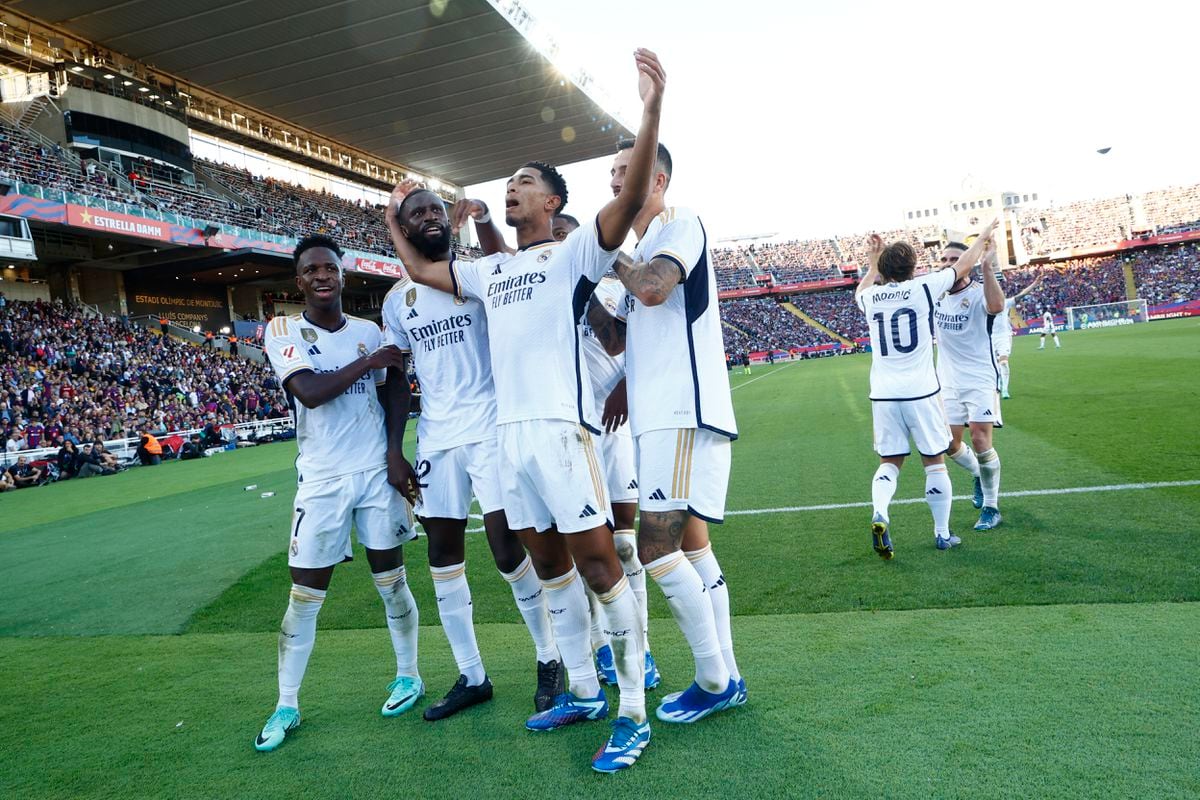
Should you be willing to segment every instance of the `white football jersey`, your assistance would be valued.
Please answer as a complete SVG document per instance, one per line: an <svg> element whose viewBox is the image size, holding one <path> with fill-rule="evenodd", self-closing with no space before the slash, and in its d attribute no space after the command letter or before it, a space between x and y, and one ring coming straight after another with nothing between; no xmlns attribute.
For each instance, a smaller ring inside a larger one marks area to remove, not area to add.
<svg viewBox="0 0 1200 800"><path fill-rule="evenodd" d="M501 424L536 419L554 419L580 423L596 434L600 431L586 360L582 356L579 323L595 286L614 263L617 251L606 251L600 245L596 220L590 225L582 225L561 242L550 240L530 244L514 254L498 253L470 262L452 261L451 274L456 296L479 299L487 316L493 380L496 392L497 422Z"/></svg>
<svg viewBox="0 0 1200 800"><path fill-rule="evenodd" d="M942 387L961 389L980 389L993 390L997 388L999 376L995 362L992 341L993 322L998 316L986 312L983 284L973 281L960 291L946 294L936 304L934 317L937 337L937 376Z"/></svg>
<svg viewBox="0 0 1200 800"><path fill-rule="evenodd" d="M1043 329L1044 333L1051 334L1056 332L1056 327L1054 317L1051 312L1048 311L1043 313Z"/></svg>
<svg viewBox="0 0 1200 800"><path fill-rule="evenodd" d="M625 358L624 353L614 357L609 355L594 333L585 314L580 326L583 337L583 351L587 364L597 408L602 409L605 402L615 387L625 375ZM625 293L625 287L615 275L605 275L594 292L607 311L620 319L624 318L623 306Z"/></svg>
<svg viewBox="0 0 1200 800"><path fill-rule="evenodd" d="M642 305L631 292L625 294L625 315L627 323L626 360L631 427L635 437L652 430L699 427L733 439L738 438L725 362L715 274L703 224L697 215L685 208L669 208L652 220L633 253L634 261L647 262L663 257L677 265L683 278L663 304L651 307Z"/></svg>
<svg viewBox="0 0 1200 800"><path fill-rule="evenodd" d="M1015 298L1010 297L1005 299L1003 311L994 318L992 330L993 338L998 339L1012 335L1011 314L1016 304Z"/></svg>
<svg viewBox="0 0 1200 800"><path fill-rule="evenodd" d="M417 425L422 452L437 452L494 437L496 432L495 392L491 370L486 315L479 301L455 296L418 284L406 278L395 284L386 296L383 307L384 341L410 353L421 385L421 412Z"/></svg>
<svg viewBox="0 0 1200 800"><path fill-rule="evenodd" d="M364 375L341 395L315 408L307 408L288 395L295 417L299 454L296 464L299 482L314 482L385 466L386 438L384 411L375 388L386 381L386 370L375 370ZM380 348L382 340L381 330L375 323L346 315L340 327L331 331L315 324L302 315L275 317L267 326L264 348L285 391L288 379L301 372L330 373Z"/></svg>
<svg viewBox="0 0 1200 800"><path fill-rule="evenodd" d="M936 394L940 388L935 370L933 354L934 310L936 299L948 291L956 279L954 270L949 267L898 283L879 284L865 288L857 296L857 303L867 316L872 352L872 366L870 376L870 400L915 400Z"/></svg>

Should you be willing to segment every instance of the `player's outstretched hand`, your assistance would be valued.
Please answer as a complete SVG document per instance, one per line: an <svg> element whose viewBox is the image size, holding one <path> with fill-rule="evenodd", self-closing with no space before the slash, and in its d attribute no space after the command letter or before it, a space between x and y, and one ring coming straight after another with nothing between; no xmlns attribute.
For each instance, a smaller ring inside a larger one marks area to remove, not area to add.
<svg viewBox="0 0 1200 800"><path fill-rule="evenodd" d="M387 345L377 349L367 357L367 364L370 369L377 370L393 368L403 371L406 367L406 354L394 345Z"/></svg>
<svg viewBox="0 0 1200 800"><path fill-rule="evenodd" d="M626 381L622 379L606 399L602 415L602 425L606 433L613 433L628 420L628 403Z"/></svg>
<svg viewBox="0 0 1200 800"><path fill-rule="evenodd" d="M420 498L420 486L418 477L410 462L404 457L402 452L390 450L387 453L387 461L388 481L410 504L415 505Z"/></svg>
<svg viewBox="0 0 1200 800"><path fill-rule="evenodd" d="M649 50L640 47L634 54L639 76L638 88L640 97L646 109L656 111L660 110L666 79L665 72L656 54Z"/></svg>
<svg viewBox="0 0 1200 800"><path fill-rule="evenodd" d="M464 199L456 202L451 211L451 232L456 235L466 223L468 219L478 220L488 214L488 208L483 202L475 199Z"/></svg>
<svg viewBox="0 0 1200 800"><path fill-rule="evenodd" d="M866 244L868 255L878 257L882 252L884 248L884 244L882 239L878 233L872 233L867 238Z"/></svg>
<svg viewBox="0 0 1200 800"><path fill-rule="evenodd" d="M1000 223L1000 218L996 217L978 234L986 239L990 239Z"/></svg>
<svg viewBox="0 0 1200 800"><path fill-rule="evenodd" d="M994 237L988 237L985 243L982 258L984 263L990 263L997 255Z"/></svg>
<svg viewBox="0 0 1200 800"><path fill-rule="evenodd" d="M419 183L415 179L408 178L399 182L394 188L391 194L387 212L387 217L390 219L398 216L401 204L407 195L419 187Z"/></svg>

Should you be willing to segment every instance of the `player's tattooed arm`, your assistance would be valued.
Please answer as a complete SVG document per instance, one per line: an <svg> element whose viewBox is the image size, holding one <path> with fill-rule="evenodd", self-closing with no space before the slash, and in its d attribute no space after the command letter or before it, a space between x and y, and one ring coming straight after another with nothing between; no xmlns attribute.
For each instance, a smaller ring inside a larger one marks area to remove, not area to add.
<svg viewBox="0 0 1200 800"><path fill-rule="evenodd" d="M465 199L456 202L451 212L451 232L457 235L468 219L473 220L480 247L486 256L500 252L511 254L517 252L507 245L500 230L492 219L487 205L482 201L475 199Z"/></svg>
<svg viewBox="0 0 1200 800"><path fill-rule="evenodd" d="M996 277L996 273L999 268L997 249L993 237L989 237L984 247L982 266L985 307L986 312L993 315L1001 313L1004 309L1005 297Z"/></svg>
<svg viewBox="0 0 1200 800"><path fill-rule="evenodd" d="M447 293L453 293L454 289L450 269L450 261L432 261L423 254L410 242L399 217L400 207L405 197L419 186L414 180L407 179L398 184L394 189L385 212L385 223L388 229L397 254L411 278L415 281Z"/></svg>
<svg viewBox="0 0 1200 800"><path fill-rule="evenodd" d="M683 279L682 270L676 262L667 258L654 258L649 262L635 262L622 252L618 257L615 267L618 276L624 285L644 306L657 306L665 302L673 290Z"/></svg>
<svg viewBox="0 0 1200 800"><path fill-rule="evenodd" d="M634 55L638 73L638 91L643 104L643 112L624 182L618 195L601 209L597 217L601 245L608 251L621 245L646 202L657 156L659 122L666 79L665 71L654 53L645 49L638 49Z"/></svg>
<svg viewBox="0 0 1200 800"><path fill-rule="evenodd" d="M593 293L587 312L588 323L597 339L604 348L607 354L614 357L624 352L626 344L626 324L608 312L603 303L597 296Z"/></svg>
<svg viewBox="0 0 1200 800"><path fill-rule="evenodd" d="M306 408L316 408L342 395L347 389L373 370L385 369L403 366L405 357L404 353L394 346L388 345L380 348L368 355L360 357L335 372L321 373L307 371L299 372L288 378L285 388Z"/></svg>

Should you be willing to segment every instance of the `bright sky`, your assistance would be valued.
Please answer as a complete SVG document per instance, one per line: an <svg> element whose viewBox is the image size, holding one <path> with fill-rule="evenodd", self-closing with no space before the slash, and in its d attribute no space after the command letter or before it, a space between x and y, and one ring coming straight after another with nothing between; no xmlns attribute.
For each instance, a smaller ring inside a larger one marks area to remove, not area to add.
<svg viewBox="0 0 1200 800"><path fill-rule="evenodd" d="M522 0L524 5L555 37L571 61L582 64L608 91L632 125L641 116L631 51L641 45L657 51L668 74L660 139L671 149L676 169L667 202L697 209L715 238L764 233L803 238L900 227L902 209L941 201L960 192L968 175L994 189L1039 193L1039 198L1064 201L1200 182L1200 159L1196 158L1195 57L1200 4L1143 0L1137 3L1012 0L1002 3L767 0L743 3L707 0ZM590 215L609 199L607 157L562 168L570 189L570 212ZM467 189L494 208L502 207L503 181Z"/></svg>

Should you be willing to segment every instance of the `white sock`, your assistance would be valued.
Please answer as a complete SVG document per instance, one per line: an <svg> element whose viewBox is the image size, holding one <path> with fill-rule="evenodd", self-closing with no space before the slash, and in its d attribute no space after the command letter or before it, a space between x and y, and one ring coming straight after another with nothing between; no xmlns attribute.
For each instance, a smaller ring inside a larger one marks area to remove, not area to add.
<svg viewBox="0 0 1200 800"><path fill-rule="evenodd" d="M380 573L373 573L372 577L385 605L387 623L397 661L397 676L403 675L419 678L417 665L419 618L418 609L408 584L405 567L401 566L395 569Z"/></svg>
<svg viewBox="0 0 1200 800"><path fill-rule="evenodd" d="M738 681L742 678L734 656L731 628L729 591L727 584L710 544L698 551L689 551L684 553L706 585L709 598L713 608L714 620L723 658L733 680Z"/></svg>
<svg viewBox="0 0 1200 800"><path fill-rule="evenodd" d="M727 689L730 676L722 654L711 603L707 597L705 584L696 570L680 551L676 551L645 565L646 569L662 590L670 608L693 653L696 667L696 681L703 690L719 694Z"/></svg>
<svg viewBox="0 0 1200 800"><path fill-rule="evenodd" d="M1039 347L1036 349L1044 349L1045 345L1045 335L1040 338Z"/></svg>
<svg viewBox="0 0 1200 800"><path fill-rule="evenodd" d="M974 477L980 477L980 465L975 453L971 449L965 442L960 442L959 449L955 452L950 454L951 459L966 470Z"/></svg>
<svg viewBox="0 0 1200 800"><path fill-rule="evenodd" d="M999 367L1000 373L1000 386L1002 393L1007 393L1009 389L1010 371L1009 363L1005 361L1000 363Z"/></svg>
<svg viewBox="0 0 1200 800"><path fill-rule="evenodd" d="M589 620L587 600L582 579L573 567L570 572L557 578L543 582L546 604L552 623L557 645L568 674L570 691L580 698L594 699L601 691L593 663L589 642Z"/></svg>
<svg viewBox="0 0 1200 800"><path fill-rule="evenodd" d="M600 603L593 591L585 584L585 592L588 600L590 629L590 645L593 652L604 646L609 644L608 638L604 633L603 613L600 608Z"/></svg>
<svg viewBox="0 0 1200 800"><path fill-rule="evenodd" d="M639 723L646 721L644 693L644 650L642 644L643 638L639 629L641 616L636 597L631 589L627 578L623 575L612 588L597 596L597 605L601 607L606 621L604 630L612 647L620 692L620 699L618 715L628 717Z"/></svg>
<svg viewBox="0 0 1200 800"><path fill-rule="evenodd" d="M523 562L511 573L500 572L502 576L510 584L516 605L524 620L533 640L538 661L545 663L558 660L559 656L550 620L546 608L542 585L532 567L532 561L527 555Z"/></svg>
<svg viewBox="0 0 1200 800"><path fill-rule="evenodd" d="M873 512L882 515L885 520L889 519L889 506L897 488L899 469L895 464L887 463L881 463L873 477L872 486L872 492Z"/></svg>
<svg viewBox="0 0 1200 800"><path fill-rule="evenodd" d="M926 499L933 517L935 535L941 538L949 537L949 524L952 496L952 487L945 464L933 464L925 467L926 477Z"/></svg>
<svg viewBox="0 0 1200 800"><path fill-rule="evenodd" d="M440 619L460 673L467 678L467 686L481 685L486 677L473 626L473 609L470 589L465 574L465 563L443 567L430 567Z"/></svg>
<svg viewBox="0 0 1200 800"><path fill-rule="evenodd" d="M1061 347L1061 343L1056 333L1053 337L1054 342L1056 347Z"/></svg>
<svg viewBox="0 0 1200 800"><path fill-rule="evenodd" d="M648 598L646 588L646 573L637 553L636 532L630 529L616 530L614 536L614 544L626 576L640 607L644 650L649 652L648 633Z"/></svg>
<svg viewBox="0 0 1200 800"><path fill-rule="evenodd" d="M993 448L979 454L979 463L981 474L981 480L985 507L998 508L998 499L1001 469L1001 463L997 452Z"/></svg>
<svg viewBox="0 0 1200 800"><path fill-rule="evenodd" d="M294 584L291 588L288 607L281 625L278 649L278 682L279 694L277 708L284 706L298 708L298 694L315 641L317 618L326 595L325 591Z"/></svg>

